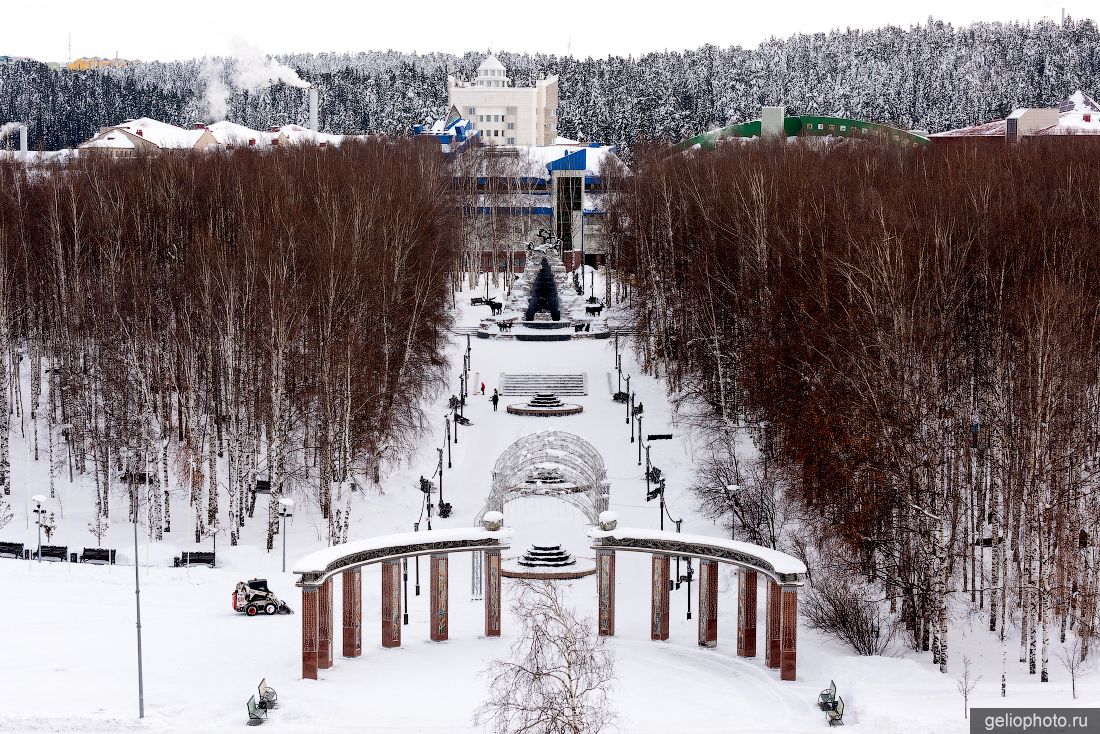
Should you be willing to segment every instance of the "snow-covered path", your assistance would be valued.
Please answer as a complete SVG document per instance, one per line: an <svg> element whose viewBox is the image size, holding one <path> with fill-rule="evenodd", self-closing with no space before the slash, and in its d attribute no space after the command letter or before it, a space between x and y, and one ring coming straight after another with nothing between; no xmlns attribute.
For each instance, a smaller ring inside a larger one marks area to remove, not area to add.
<svg viewBox="0 0 1100 734"><path fill-rule="evenodd" d="M363 569L364 653L354 661L340 658L315 681L300 680L299 616L249 619L230 611L230 593L238 580L259 575L296 610L300 603L292 575L280 572L281 555L262 552L263 498L238 547L218 543L218 568L172 569L171 557L189 548L185 498L175 500L173 534L160 545L141 540L141 565L146 721L137 723L133 565L107 567L0 560L0 731L237 731L246 722L245 703L262 676L279 691L279 705L265 726L280 731L458 732L471 729L471 717L485 690L478 674L490 659L505 655L516 631L506 610L501 639L482 638L482 602L469 600L470 557L452 557L450 641L428 641L426 594L413 594L415 566L410 565L409 618L399 650L380 647L380 583L378 567ZM687 620L686 590L672 592L670 641L649 641L649 556L621 553L618 560L616 637L609 641L617 657L619 730L626 732L818 732L826 723L814 704L817 692L835 678L848 704L847 725L867 732L967 731L952 677L940 675L926 659L856 658L804 628L799 632L798 682L783 683L757 659L736 658L733 641L736 610L732 569L721 568L718 648L697 647L695 620ZM475 425L461 429L444 482L445 497L455 514L433 527L469 526L488 493L492 464L513 441L532 432L554 429L575 432L601 451L611 482L611 505L626 526L657 527L659 507L645 501L645 482L623 407L610 399L607 374L613 372L613 342L590 340L543 344L473 339L471 387L484 381L490 395L501 372L587 372L590 395L567 400L584 405L583 414L565 418L518 417L500 410L494 414L489 398L471 395L466 413ZM410 462L384 477L382 491L355 496L352 538L410 530L420 511L416 477L433 474L448 396L458 388L455 372L449 388L434 398L432 414L438 417ZM674 440L652 443L651 459L666 473L670 513L684 517L683 531L719 535L722 529L692 514L685 488L692 479L691 446L675 422L661 384L644 376L627 356L623 364L645 408L644 431L675 433ZM581 516L557 500L538 498L508 503L505 522L515 530L513 554L535 540L559 539L577 556L588 553ZM0 532L0 539L35 543L27 497L41 491L45 468L30 461L26 445L14 432L13 501L17 517ZM66 510L54 540L75 550L96 543L86 528L91 509L74 500L62 481L59 493ZM300 509L287 536L292 559L323 546L321 520ZM1015 671L1010 686L1024 694L1014 705L1040 700L1070 706L1067 680L1041 689ZM986 676L971 705L997 705L993 652L978 631L988 651L981 670ZM595 578L565 583L574 604L589 617L595 613ZM117 521L104 545L119 548L119 564L132 564L132 527ZM487 307L460 307L459 325L472 325ZM466 337L453 338L452 365L460 365ZM1100 703L1096 676L1078 685ZM427 562L420 562L426 592ZM338 586L334 619L340 619ZM920 722L911 709L920 700Z"/></svg>

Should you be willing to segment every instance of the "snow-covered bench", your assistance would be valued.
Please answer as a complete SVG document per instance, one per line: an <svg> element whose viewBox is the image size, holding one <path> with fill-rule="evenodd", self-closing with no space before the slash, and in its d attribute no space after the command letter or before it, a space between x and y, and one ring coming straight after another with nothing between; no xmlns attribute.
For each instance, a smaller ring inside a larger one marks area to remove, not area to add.
<svg viewBox="0 0 1100 734"><path fill-rule="evenodd" d="M79 562L83 563L88 562L102 562L109 565L115 564L116 560L116 549L94 548L85 547L79 558Z"/></svg>
<svg viewBox="0 0 1100 734"><path fill-rule="evenodd" d="M49 559L59 561L69 561L68 546L60 546L42 545L40 551L35 550L32 557L43 559Z"/></svg>
<svg viewBox="0 0 1100 734"><path fill-rule="evenodd" d="M258 705L255 695L252 695L246 705L249 717L248 726L254 726L262 724L267 715L267 710Z"/></svg>
<svg viewBox="0 0 1100 734"><path fill-rule="evenodd" d="M259 707L263 709L270 709L276 707L277 693L274 689L267 685L265 676L258 685L259 701Z"/></svg>
<svg viewBox="0 0 1100 734"><path fill-rule="evenodd" d="M174 558L174 566L208 565L212 568L215 567L215 552L191 551L183 551L180 557Z"/></svg>
<svg viewBox="0 0 1100 734"><path fill-rule="evenodd" d="M15 558L20 559L24 557L24 544L20 543L4 542L0 542L0 555L10 555Z"/></svg>
<svg viewBox="0 0 1100 734"><path fill-rule="evenodd" d="M830 683L830 687L822 691L819 695L818 704L820 709L825 710L831 710L835 708L837 704L836 697L836 686L835 681L831 680Z"/></svg>
<svg viewBox="0 0 1100 734"><path fill-rule="evenodd" d="M838 697L836 704L835 709L826 711L827 718L829 726L834 726L843 725L844 705L843 697Z"/></svg>

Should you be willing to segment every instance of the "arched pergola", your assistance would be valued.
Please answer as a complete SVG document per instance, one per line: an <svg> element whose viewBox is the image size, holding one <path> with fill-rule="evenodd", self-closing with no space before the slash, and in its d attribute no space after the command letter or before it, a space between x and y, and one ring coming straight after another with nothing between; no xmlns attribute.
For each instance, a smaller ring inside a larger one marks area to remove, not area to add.
<svg viewBox="0 0 1100 734"><path fill-rule="evenodd" d="M614 636L615 616L615 570L616 552L643 552L652 555L650 637L655 640L667 640L669 635L670 560L676 557L699 560L698 645L711 648L717 644L718 563L728 563L738 568L737 655L744 657L756 657L758 575L765 577L766 595L765 663L769 668L779 668L781 680L796 680L797 595L808 570L802 561L777 550L742 541L659 530L618 527L616 513L606 512L599 519L599 528L588 531L596 553L598 609L598 631L601 636Z"/></svg>
<svg viewBox="0 0 1100 734"><path fill-rule="evenodd" d="M493 468L490 493L477 517L478 522L489 511L503 512L504 505L509 501L527 496L555 496L579 509L593 526L598 523L599 514L608 508L610 485L601 455L590 443L572 433L560 431L545 431L526 436L516 441L501 454ZM538 471L548 468L559 470L563 480L560 490L549 484L534 484L529 482Z"/></svg>
<svg viewBox="0 0 1100 734"><path fill-rule="evenodd" d="M592 525L597 525L600 513L608 509L610 485L602 456L590 443L574 434L562 431L545 431L522 437L506 449L497 460L492 471L490 492L476 518L479 523L488 512L503 512L505 504L512 500L529 496L549 496L558 498L578 509ZM481 599L483 575L481 567L482 553L473 555L471 586L472 599ZM556 483L538 483L537 475L551 469L561 480Z"/></svg>

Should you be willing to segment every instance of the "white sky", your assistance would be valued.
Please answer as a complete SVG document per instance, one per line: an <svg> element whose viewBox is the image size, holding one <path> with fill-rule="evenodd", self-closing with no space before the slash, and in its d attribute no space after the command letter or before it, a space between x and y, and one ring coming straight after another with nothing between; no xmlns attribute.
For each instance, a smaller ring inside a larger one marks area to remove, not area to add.
<svg viewBox="0 0 1100 734"><path fill-rule="evenodd" d="M115 3L86 0L3 0L0 16L0 53L53 61L68 61L68 39L71 32L73 56L116 56L146 60L166 60L226 54L230 37L239 35L267 52L394 50L459 52L484 50L537 51L578 56L636 55L650 50L695 48L703 44L754 46L768 37L824 31L834 28L872 28L888 24L907 26L923 22L930 16L959 25L977 20L1032 21L1047 17L1059 19L1063 6L1071 17L1097 17L1096 0L1034 0L927 0L923 2L769 0L734 4L733 0L705 0L684 3L606 0L577 3L433 0L406 2L359 0L265 0L261 2L150 0ZM543 9L557 6L562 11L549 17Z"/></svg>

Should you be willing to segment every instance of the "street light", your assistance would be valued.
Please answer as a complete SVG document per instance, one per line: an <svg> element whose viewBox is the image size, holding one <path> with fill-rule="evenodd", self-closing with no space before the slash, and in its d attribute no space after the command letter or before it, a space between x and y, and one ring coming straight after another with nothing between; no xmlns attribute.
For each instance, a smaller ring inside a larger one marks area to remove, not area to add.
<svg viewBox="0 0 1100 734"><path fill-rule="evenodd" d="M33 512L36 516L36 521L38 540L38 549L37 554L38 560L40 563L42 559L41 544L41 532L43 516L48 511L41 506L46 502L46 496L39 494L31 497L36 506Z"/></svg>
<svg viewBox="0 0 1100 734"><path fill-rule="evenodd" d="M127 461L132 505L131 509L133 525L134 541L135 597L136 621L137 658L139 709L139 719L144 719L143 669L142 650L139 567L138 525L139 519L139 501L136 483L136 476L135 465ZM130 449L122 446L118 451L119 456L125 458L132 456L140 460L140 449Z"/></svg>
<svg viewBox="0 0 1100 734"><path fill-rule="evenodd" d="M286 571L286 519L293 516L292 512L294 505L294 499L286 497L280 497L278 501L279 507L279 515L282 519L283 550L282 567L284 574Z"/></svg>
<svg viewBox="0 0 1100 734"><path fill-rule="evenodd" d="M628 399L626 402L626 423L630 424L631 418L631 403L632 401ZM629 396L630 393L630 382L631 378L629 374L625 377L626 385L626 391Z"/></svg>

